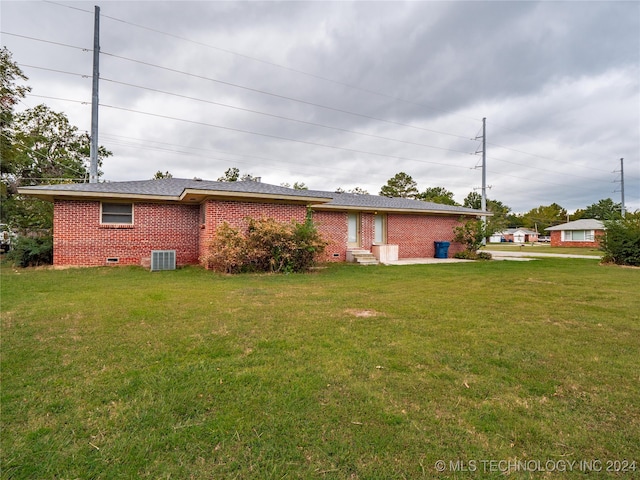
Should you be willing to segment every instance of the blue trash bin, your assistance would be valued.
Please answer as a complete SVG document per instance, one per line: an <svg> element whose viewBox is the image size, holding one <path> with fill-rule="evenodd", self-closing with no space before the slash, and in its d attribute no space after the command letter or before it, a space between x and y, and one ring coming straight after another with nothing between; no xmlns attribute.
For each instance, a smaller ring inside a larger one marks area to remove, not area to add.
<svg viewBox="0 0 640 480"><path fill-rule="evenodd" d="M450 245L450 242L434 242L435 246L435 258L448 258L448 249Z"/></svg>

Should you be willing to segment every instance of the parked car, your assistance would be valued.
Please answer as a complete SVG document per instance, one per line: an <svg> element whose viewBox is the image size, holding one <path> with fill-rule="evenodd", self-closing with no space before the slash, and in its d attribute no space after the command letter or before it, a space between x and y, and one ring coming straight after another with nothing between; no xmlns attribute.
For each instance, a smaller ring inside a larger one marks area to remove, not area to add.
<svg viewBox="0 0 640 480"><path fill-rule="evenodd" d="M0 224L0 252L4 253L8 252L11 248L12 244L18 236L5 224Z"/></svg>
<svg viewBox="0 0 640 480"><path fill-rule="evenodd" d="M538 238L538 242L544 243L548 243L551 241L551 237L549 236L539 236Z"/></svg>

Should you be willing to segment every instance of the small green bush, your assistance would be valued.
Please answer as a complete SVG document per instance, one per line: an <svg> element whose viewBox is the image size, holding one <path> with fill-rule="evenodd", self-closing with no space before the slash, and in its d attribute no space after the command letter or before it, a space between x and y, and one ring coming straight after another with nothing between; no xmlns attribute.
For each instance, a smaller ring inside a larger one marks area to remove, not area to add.
<svg viewBox="0 0 640 480"><path fill-rule="evenodd" d="M25 268L31 266L37 266L41 265L52 264L53 260L53 239L51 235L40 237L19 237L12 246L12 250L7 255L8 259L17 266Z"/></svg>
<svg viewBox="0 0 640 480"><path fill-rule="evenodd" d="M460 259L477 260L492 260L492 255L488 252L480 252L465 250L454 254L454 258Z"/></svg>
<svg viewBox="0 0 640 480"><path fill-rule="evenodd" d="M603 262L621 265L636 266L640 266L640 211L628 214L624 219L605 221L605 233L600 242L600 249L604 251Z"/></svg>
<svg viewBox="0 0 640 480"><path fill-rule="evenodd" d="M248 219L248 226L245 234L225 223L218 228L216 236L210 245L208 254L205 259L206 267L225 273L256 272L290 273L308 271L315 263L319 255L323 253L326 243L318 232L309 215L304 223L293 221L289 223L282 223L270 218Z"/></svg>
<svg viewBox="0 0 640 480"><path fill-rule="evenodd" d="M476 219L465 219L464 216L461 220L462 224L454 227L454 241L460 243L464 244L467 252L474 253L481 247L485 238L489 236L489 232L482 220Z"/></svg>

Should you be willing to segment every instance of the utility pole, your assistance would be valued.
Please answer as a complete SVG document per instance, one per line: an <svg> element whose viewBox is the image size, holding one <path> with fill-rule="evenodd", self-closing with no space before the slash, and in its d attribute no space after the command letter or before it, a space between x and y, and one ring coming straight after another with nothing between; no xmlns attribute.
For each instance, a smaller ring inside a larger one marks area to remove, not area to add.
<svg viewBox="0 0 640 480"><path fill-rule="evenodd" d="M98 110L99 98L98 94L99 86L99 59L100 47L99 43L100 11L100 7L95 5L94 24L94 42L93 55L92 100L91 129L90 160L90 174L89 183L97 183L98 175Z"/></svg>
<svg viewBox="0 0 640 480"><path fill-rule="evenodd" d="M620 158L620 165L621 171L620 169L621 177L621 215L624 219L626 211L625 206L624 184L624 173L623 162L623 158Z"/></svg>
<svg viewBox="0 0 640 480"><path fill-rule="evenodd" d="M621 215L624 219L626 211L625 203L624 184L624 173L623 158L620 158L620 171L615 170L611 173L620 173L620 179L619 181L621 185ZM613 182L618 183L618 179ZM617 188L614 192L618 192Z"/></svg>
<svg viewBox="0 0 640 480"><path fill-rule="evenodd" d="M486 211L487 207L487 202L486 191L487 187L486 182L486 117L483 117L482 122L482 136L477 136L476 139L482 138L482 167L481 208L482 211ZM487 218L485 214L482 218L483 227L487 228L486 227L487 223ZM484 246L486 243L486 238L484 238L482 242ZM475 154L479 153L477 150Z"/></svg>
<svg viewBox="0 0 640 480"><path fill-rule="evenodd" d="M486 117L483 117L482 122L482 160L482 186L481 209L486 212L487 201L486 194ZM483 218L483 222L486 226L486 215Z"/></svg>

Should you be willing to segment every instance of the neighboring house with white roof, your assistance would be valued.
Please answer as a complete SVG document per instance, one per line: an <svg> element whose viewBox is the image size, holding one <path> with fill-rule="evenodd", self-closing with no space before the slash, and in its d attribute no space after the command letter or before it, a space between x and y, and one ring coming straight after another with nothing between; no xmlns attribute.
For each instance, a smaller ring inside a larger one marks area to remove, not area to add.
<svg viewBox="0 0 640 480"><path fill-rule="evenodd" d="M598 248L600 239L604 234L605 228L602 221L594 219L582 219L547 228L551 235L551 246L560 246L583 247Z"/></svg>
<svg viewBox="0 0 640 480"><path fill-rule="evenodd" d="M398 258L435 257L435 242L450 242L449 256L463 250L465 246L453 242L454 228L463 220L488 214L474 209L400 198L309 190L298 190L253 181L223 182L169 178L140 181L48 185L21 187L18 193L54 202L54 265L70 265L93 266L109 264L148 265L157 252L172 251L177 264L197 264L205 255L218 227L225 222L235 228L246 228L248 218L272 218L281 222L304 222L308 211L312 212L314 222L328 244L323 261L345 261L354 257L353 252L362 250Z"/></svg>

